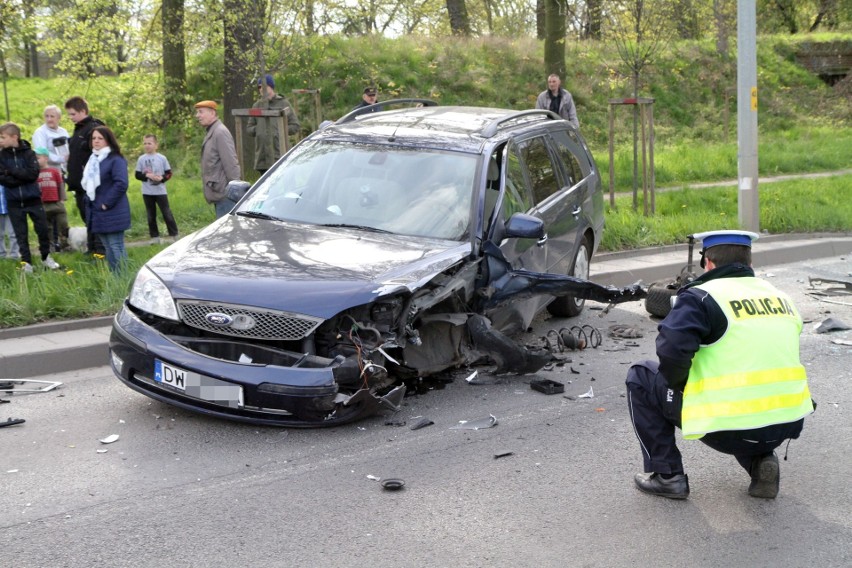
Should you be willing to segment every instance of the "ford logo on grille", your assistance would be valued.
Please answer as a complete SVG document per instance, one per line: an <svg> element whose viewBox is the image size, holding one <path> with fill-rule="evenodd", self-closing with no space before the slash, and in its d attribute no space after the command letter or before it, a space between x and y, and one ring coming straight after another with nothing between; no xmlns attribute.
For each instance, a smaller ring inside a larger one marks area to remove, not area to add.
<svg viewBox="0 0 852 568"><path fill-rule="evenodd" d="M220 313L209 313L205 315L205 318L210 324L221 327L227 327L232 323L233 319L232 317L226 314Z"/></svg>

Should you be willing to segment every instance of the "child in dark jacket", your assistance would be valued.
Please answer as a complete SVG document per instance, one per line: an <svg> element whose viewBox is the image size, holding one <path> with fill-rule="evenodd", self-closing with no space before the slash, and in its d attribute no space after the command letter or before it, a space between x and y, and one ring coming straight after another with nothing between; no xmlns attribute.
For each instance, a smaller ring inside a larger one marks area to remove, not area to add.
<svg viewBox="0 0 852 568"><path fill-rule="evenodd" d="M8 122L0 125L0 185L4 185L9 217L16 235L21 256L22 269L27 272L33 272L32 257L28 241L28 231L27 216L31 219L39 241L39 246L43 267L58 270L59 266L50 256L50 243L46 218L41 199L41 192L37 182L39 174L39 165L35 154L27 141L20 138L20 128L14 123Z"/></svg>

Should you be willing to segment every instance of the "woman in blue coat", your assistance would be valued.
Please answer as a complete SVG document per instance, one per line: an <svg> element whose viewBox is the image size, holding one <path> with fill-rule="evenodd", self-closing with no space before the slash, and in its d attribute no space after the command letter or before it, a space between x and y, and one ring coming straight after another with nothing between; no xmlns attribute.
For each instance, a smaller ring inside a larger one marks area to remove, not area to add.
<svg viewBox="0 0 852 568"><path fill-rule="evenodd" d="M128 167L126 159L122 156L120 147L113 132L107 126L98 126L92 130L90 142L92 154L84 169L82 184L86 194L85 200L86 207L87 229L91 232L98 235L104 245L107 261L111 271L116 272L120 269L127 257L124 240L124 232L131 227L131 218L129 202L127 197L128 181Z"/></svg>

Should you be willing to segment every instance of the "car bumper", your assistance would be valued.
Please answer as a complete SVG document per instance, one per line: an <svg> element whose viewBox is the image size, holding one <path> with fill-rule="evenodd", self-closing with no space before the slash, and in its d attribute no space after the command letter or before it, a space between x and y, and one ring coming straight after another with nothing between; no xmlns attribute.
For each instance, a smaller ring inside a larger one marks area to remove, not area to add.
<svg viewBox="0 0 852 568"><path fill-rule="evenodd" d="M353 421L375 413L377 398L364 393L351 397L340 394L334 373L341 361L312 358L306 366L304 354L268 349L243 343L165 335L145 322L125 305L114 319L110 340L111 365L116 376L129 387L154 399L185 409L221 418L257 424L304 427L329 426ZM193 386L179 389L154 378L157 365L184 371L195 381ZM274 363L252 363L239 361L259 358L274 359ZM229 393L224 397L209 394L217 392Z"/></svg>

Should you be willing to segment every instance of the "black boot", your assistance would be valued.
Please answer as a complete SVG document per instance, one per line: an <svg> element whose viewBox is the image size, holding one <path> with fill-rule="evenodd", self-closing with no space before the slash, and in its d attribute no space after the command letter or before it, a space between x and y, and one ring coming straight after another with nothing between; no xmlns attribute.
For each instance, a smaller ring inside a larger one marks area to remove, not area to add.
<svg viewBox="0 0 852 568"><path fill-rule="evenodd" d="M659 473L639 473L634 476L634 480L637 487L643 492L668 498L675 499L686 499L689 494L689 489L688 478L686 474L677 474L669 479L664 479Z"/></svg>
<svg viewBox="0 0 852 568"><path fill-rule="evenodd" d="M778 493L780 482L780 468L778 459L774 452L773 453L753 458L750 472L752 480L748 490L749 495L756 498L775 499Z"/></svg>

